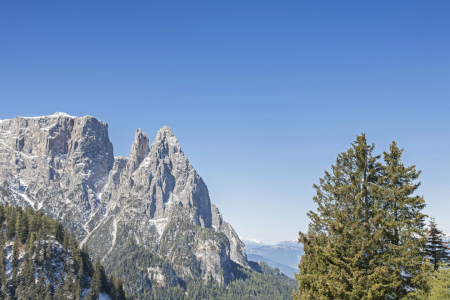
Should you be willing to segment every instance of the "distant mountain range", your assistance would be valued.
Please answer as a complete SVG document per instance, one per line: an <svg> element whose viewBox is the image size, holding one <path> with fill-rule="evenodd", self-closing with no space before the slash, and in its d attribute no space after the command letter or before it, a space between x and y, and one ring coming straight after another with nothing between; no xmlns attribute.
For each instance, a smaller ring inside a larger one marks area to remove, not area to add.
<svg viewBox="0 0 450 300"><path fill-rule="evenodd" d="M298 272L298 264L299 264L301 255L303 255L302 245L298 243L297 239L291 240L286 240L276 244L277 245L269 245L259 240L247 238L241 238L241 241L245 244L248 261L264 262L272 268L277 268L286 275L294 279L294 272Z"/></svg>
<svg viewBox="0 0 450 300"><path fill-rule="evenodd" d="M254 254L248 254L246 258L250 261L260 262L264 262L271 267L279 269L282 273L294 279L295 279L294 274L296 271L298 274L298 268L293 268L277 262L275 262L271 260L260 255Z"/></svg>
<svg viewBox="0 0 450 300"><path fill-rule="evenodd" d="M258 247L269 245L256 239L246 238L241 238L241 240L244 244L246 249L247 250L255 248L260 248Z"/></svg>
<svg viewBox="0 0 450 300"><path fill-rule="evenodd" d="M264 246L257 248L250 249L247 251L247 255L251 254L255 254L260 255L271 260L275 262L280 263L293 268L297 268L300 261L301 255L303 255L303 251L301 247L282 245L274 245L270 246Z"/></svg>
<svg viewBox="0 0 450 300"><path fill-rule="evenodd" d="M286 240L281 242L275 245L284 246L292 246L300 248L302 248L302 244L299 243L297 239L292 239L294 240Z"/></svg>

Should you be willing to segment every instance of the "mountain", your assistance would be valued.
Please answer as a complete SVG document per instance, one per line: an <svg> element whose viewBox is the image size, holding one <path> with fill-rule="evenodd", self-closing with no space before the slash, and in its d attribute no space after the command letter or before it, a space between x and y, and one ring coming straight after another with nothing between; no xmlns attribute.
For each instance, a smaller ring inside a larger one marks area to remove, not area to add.
<svg viewBox="0 0 450 300"><path fill-rule="evenodd" d="M64 231L62 224L49 217L45 216L42 212L35 212L29 208L22 210L21 206L17 207L0 205L0 224L1 228L0 235L0 299L27 299L31 300L52 299L81 299L88 300L100 298L106 300L127 300L120 278L108 277L99 261L93 264L85 247L80 249L75 237Z"/></svg>
<svg viewBox="0 0 450 300"><path fill-rule="evenodd" d="M244 244L246 249L259 248L259 247L267 245L267 244L256 239L245 238L241 238L241 240Z"/></svg>
<svg viewBox="0 0 450 300"><path fill-rule="evenodd" d="M284 246L292 246L300 248L302 248L302 244L298 243L298 240L296 239L292 239L294 240L286 240L278 243L275 245Z"/></svg>
<svg viewBox="0 0 450 300"><path fill-rule="evenodd" d="M446 242L450 242L450 234L444 234L444 236L442 238L443 241Z"/></svg>
<svg viewBox="0 0 450 300"><path fill-rule="evenodd" d="M186 157L172 131L167 126L160 129L151 145L147 134L138 129L128 157L114 157L112 144L109 139L107 124L91 116L74 117L61 112L50 116L26 118L22 117L0 121L0 202L25 207L30 207L58 220L77 238L81 245L88 246L93 257L101 259L107 271L121 276L130 295L141 298L157 286L186 286L191 282L212 280L221 283L228 283L236 277L233 270L249 268L246 256L245 246L229 223L225 222L217 207L211 203L207 186Z"/></svg>
<svg viewBox="0 0 450 300"><path fill-rule="evenodd" d="M303 249L296 246L278 245L273 245L271 246L264 246L257 248L250 249L247 251L247 255L259 255L272 261L278 263L288 266L292 268L298 269L298 265L300 261L301 256L303 253Z"/></svg>
<svg viewBox="0 0 450 300"><path fill-rule="evenodd" d="M259 262L263 262L265 263L272 268L277 269L279 269L282 273L291 278L294 279L294 273L298 273L298 268L293 268L277 262L275 262L260 255L252 254L248 254L247 257L249 261Z"/></svg>

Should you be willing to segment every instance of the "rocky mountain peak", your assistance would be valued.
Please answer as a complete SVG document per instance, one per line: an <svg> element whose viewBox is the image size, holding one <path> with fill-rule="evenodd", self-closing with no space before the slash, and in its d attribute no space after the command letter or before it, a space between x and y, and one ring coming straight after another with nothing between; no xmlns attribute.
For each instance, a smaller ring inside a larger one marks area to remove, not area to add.
<svg viewBox="0 0 450 300"><path fill-rule="evenodd" d="M161 144L165 144L171 148L175 148L181 151L181 148L178 141L173 132L169 127L165 126L158 131L158 132L153 143L152 144L152 148L155 146L159 148Z"/></svg>
<svg viewBox="0 0 450 300"><path fill-rule="evenodd" d="M148 137L146 133L141 131L141 129L137 129L136 133L135 134L135 139L130 152L128 163L128 167L129 171L134 172L139 166L144 159L148 154L150 150L149 145L149 141Z"/></svg>
<svg viewBox="0 0 450 300"><path fill-rule="evenodd" d="M136 251L151 251L151 257L158 257L159 263L155 260L141 279L165 275L167 279L200 276L227 283L232 278L231 261L248 267L244 245L230 224L224 221L218 209L211 203L207 186L183 152L177 139L171 129L165 126L160 129L150 147L147 133L137 129L129 157L113 157L113 145L109 141L107 124L90 116L74 117L58 112L51 116L30 118L17 118L0 122L0 180L3 184L0 189L0 201L22 206L30 206L59 220L93 251L94 255L115 264L116 259L125 257L123 245L129 245L129 240L136 244ZM173 274L163 272L165 264L171 266ZM183 252L188 256L179 256Z"/></svg>

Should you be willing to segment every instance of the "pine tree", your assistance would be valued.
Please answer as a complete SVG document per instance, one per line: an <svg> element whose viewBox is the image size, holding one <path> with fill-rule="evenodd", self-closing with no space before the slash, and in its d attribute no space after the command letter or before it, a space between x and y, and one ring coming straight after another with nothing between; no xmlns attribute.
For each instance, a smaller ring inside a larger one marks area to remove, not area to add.
<svg viewBox="0 0 450 300"><path fill-rule="evenodd" d="M52 297L50 291L47 291L46 293L45 300L52 300Z"/></svg>
<svg viewBox="0 0 450 300"><path fill-rule="evenodd" d="M6 257L4 249L4 239L2 239L2 241L0 244L0 298L2 299L6 299L7 289L6 265ZM0 234L3 238L3 230L2 230ZM3 229L3 225L2 228Z"/></svg>
<svg viewBox="0 0 450 300"><path fill-rule="evenodd" d="M72 295L74 300L80 300L80 296L81 290L80 281L76 276L75 279L74 283L72 287Z"/></svg>
<svg viewBox="0 0 450 300"><path fill-rule="evenodd" d="M34 263L29 253L26 253L24 257L24 261L23 263L24 265L22 269L22 275L23 281L27 289L32 288L30 289L34 288L35 282L35 272Z"/></svg>
<svg viewBox="0 0 450 300"><path fill-rule="evenodd" d="M395 141L390 144L390 152L383 153L385 163L383 168L381 184L383 188L384 196L382 209L386 212L385 216L387 221L385 225L389 234L385 244L386 248L385 263L391 267L391 274L395 275L396 279L393 294L394 299L402 299L410 292L419 288L425 284L422 274L421 266L423 263L423 251L426 240L424 226L424 222L426 215L421 212L425 206L425 202L423 197L413 195L420 185L420 182L415 182L418 178L421 172L415 171L415 166L405 167L401 160L403 149L399 149Z"/></svg>
<svg viewBox="0 0 450 300"><path fill-rule="evenodd" d="M19 236L20 242L23 244L25 244L27 240L28 236L28 218L27 213L24 212L20 217L18 220L18 224L19 224L17 232Z"/></svg>
<svg viewBox="0 0 450 300"><path fill-rule="evenodd" d="M85 300L94 300L92 297L91 291L88 291L84 299Z"/></svg>
<svg viewBox="0 0 450 300"><path fill-rule="evenodd" d="M368 145L364 134L359 136L348 151L339 154L331 172L326 172L319 185L314 185L317 194L313 199L318 205L317 212L310 211L308 215L311 221L307 235L300 232L299 242L303 243L304 251L299 267L300 271L296 276L299 288L299 294L294 294L294 299L401 299L408 288L420 287L421 282L414 280L416 275L420 275L421 262L420 247L423 243L423 214L419 213L423 206L423 199L410 196L418 186L411 183L418 175L413 168L405 168L400 163L400 151L393 142L390 154L385 154L386 165L382 165L379 161L380 156L372 156L374 145ZM398 255L405 255L414 261L407 263ZM406 254L408 247L417 247L412 254ZM410 221L411 215L416 220ZM408 275L413 278L405 279Z"/></svg>
<svg viewBox="0 0 450 300"><path fill-rule="evenodd" d="M25 288L22 282L19 282L19 283L16 289L15 294L15 298L18 300L27 300L27 296Z"/></svg>
<svg viewBox="0 0 450 300"><path fill-rule="evenodd" d="M64 299L73 299L72 294L72 289L73 283L74 277L73 279L73 275L69 270L69 274L66 279L64 283L63 290Z"/></svg>
<svg viewBox="0 0 450 300"><path fill-rule="evenodd" d="M64 229L61 223L57 222L56 224L55 222L54 231L55 238L59 243L63 244L64 236Z"/></svg>
<svg viewBox="0 0 450 300"><path fill-rule="evenodd" d="M0 206L0 224L2 224L5 220L6 219L5 216L5 210L3 206Z"/></svg>
<svg viewBox="0 0 450 300"><path fill-rule="evenodd" d="M32 255L33 254L35 249L34 250L35 234L34 232L31 232L30 235L28 243L29 243L29 247L28 245L29 251Z"/></svg>
<svg viewBox="0 0 450 300"><path fill-rule="evenodd" d="M450 262L449 247L448 248L449 242L444 242L443 239L444 235L441 230L438 229L434 218L432 216L430 223L427 235L427 242L425 250L426 255L430 260L433 266L434 270L438 269L440 263L447 264Z"/></svg>
<svg viewBox="0 0 450 300"><path fill-rule="evenodd" d="M123 288L123 282L120 278L116 277L112 277L115 278L112 280L114 288L114 293L115 291L114 297L115 295L115 300L126 300L126 296L125 292Z"/></svg>
<svg viewBox="0 0 450 300"><path fill-rule="evenodd" d="M46 290L45 286L44 277L42 272L40 269L39 274L39 279L37 284L35 290L36 299L44 299L46 296Z"/></svg>
<svg viewBox="0 0 450 300"><path fill-rule="evenodd" d="M100 261L98 258L94 265L94 273L92 279L91 292L91 296L92 300L98 300L100 291L102 284L102 273Z"/></svg>
<svg viewBox="0 0 450 300"><path fill-rule="evenodd" d="M6 235L8 240L10 240L14 237L16 233L15 229L16 215L15 211L13 208L7 207L8 212L7 217L7 230Z"/></svg>
<svg viewBox="0 0 450 300"><path fill-rule="evenodd" d="M15 239L13 245L12 262L12 266L13 268L17 268L18 267L19 257L19 248L18 239Z"/></svg>
<svg viewBox="0 0 450 300"><path fill-rule="evenodd" d="M63 288L63 284L64 283L60 282L57 287L55 293L53 297L54 300L65 300L66 298L64 296Z"/></svg>
<svg viewBox="0 0 450 300"><path fill-rule="evenodd" d="M80 253L83 264L83 269L85 273L86 271L87 276L92 277L94 273L94 269L89 255L89 250L86 244L83 244L82 248Z"/></svg>

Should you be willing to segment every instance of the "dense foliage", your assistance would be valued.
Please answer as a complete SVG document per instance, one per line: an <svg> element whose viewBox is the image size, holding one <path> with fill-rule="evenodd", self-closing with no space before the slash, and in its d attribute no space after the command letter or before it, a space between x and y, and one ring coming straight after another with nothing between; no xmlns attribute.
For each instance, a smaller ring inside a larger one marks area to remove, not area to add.
<svg viewBox="0 0 450 300"><path fill-rule="evenodd" d="M176 299L185 300L206 299L227 300L231 299L242 300L258 299L265 300L274 300L291 299L291 294L295 287L295 281L282 274L279 270L271 268L264 263L260 263L260 268L263 269L261 273L249 270L238 265L233 265L233 274L235 274L235 280L226 285L211 281L205 282L199 278L188 280L185 288L178 285L174 287L155 287L152 293L143 299L159 300L164 299Z"/></svg>
<svg viewBox="0 0 450 300"><path fill-rule="evenodd" d="M114 252L115 258L107 260L106 268L126 279L127 294L134 299L149 299L153 300L172 299L186 300L191 299L259 299L290 299L292 290L295 289L295 281L282 274L279 270L273 270L264 263L260 263L260 272L251 271L234 263L232 272L235 276L235 280L231 282L226 286L213 281L206 282L198 277L189 278L184 280L177 279L171 267L149 250L139 245L132 240L128 240L124 245L121 251ZM139 281L138 279L143 277L138 274L146 274L148 267L156 264L160 266L159 271L165 278L165 284L158 284L155 280ZM116 265L112 261L117 261Z"/></svg>
<svg viewBox="0 0 450 300"><path fill-rule="evenodd" d="M225 238L220 234L212 233L206 229L194 226L187 222L180 222L172 221L166 228L159 246L159 253L169 253L163 257L156 254L153 248L144 246L142 242L127 238L126 232L117 232L116 245L121 245L113 250L103 262L107 271L124 279L124 284L128 296L133 299L150 299L154 300L173 299L259 299L291 299L291 294L295 287L295 281L278 271L272 269L264 263L260 264L254 263L253 267L254 271L240 266L232 262L232 271L235 279L225 285L212 280L202 280L202 273L196 258L190 249L195 248L195 243L205 235L212 234L218 235L218 238ZM191 275L181 277L176 273L184 270L189 270ZM150 274L154 274L160 280L156 280Z"/></svg>
<svg viewBox="0 0 450 300"><path fill-rule="evenodd" d="M301 233L299 240L304 246L304 254L301 260L299 273L296 277L299 287L299 293L294 295L297 299L403 299L412 291L419 290L427 286L423 271L425 239L424 222L425 216L421 211L425 206L423 198L413 195L420 184L415 182L419 175L414 166L405 167L401 161L402 150L398 148L394 141L390 146L390 152L384 154L384 161L380 162L381 155L373 156L374 145L368 145L364 134L357 138L350 149L338 155L331 172L326 171L319 185L313 185L317 192L314 200L318 206L317 212L310 211L308 215L312 221L307 234Z"/></svg>
<svg viewBox="0 0 450 300"><path fill-rule="evenodd" d="M416 293L418 297L417 298L421 300L450 300L450 269L446 268L442 265L438 269L434 270L434 269L426 273L426 277L428 285L427 284L427 289L421 290Z"/></svg>
<svg viewBox="0 0 450 300"><path fill-rule="evenodd" d="M100 262L92 263L86 246L80 248L75 237L64 230L62 224L49 217L45 216L42 212L36 212L29 208L24 210L20 207L6 206L0 205L0 299L54 300L71 299L75 300L82 299L86 291L90 290L84 299L97 300L100 292L108 294L114 300L121 300L126 299L121 280L113 276L107 277L104 269Z"/></svg>

